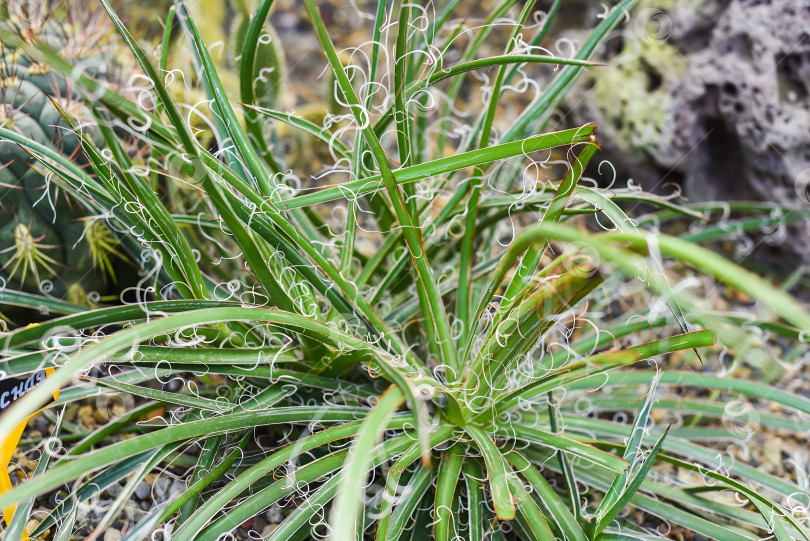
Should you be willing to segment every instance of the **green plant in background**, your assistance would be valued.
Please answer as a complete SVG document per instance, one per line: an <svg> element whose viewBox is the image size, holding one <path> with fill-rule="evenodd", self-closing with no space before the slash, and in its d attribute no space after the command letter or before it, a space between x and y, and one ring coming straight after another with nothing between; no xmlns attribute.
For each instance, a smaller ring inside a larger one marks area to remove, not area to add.
<svg viewBox="0 0 810 541"><path fill-rule="evenodd" d="M790 412L810 413L810 399L757 382L661 368L659 364L693 360L693 350L714 345L713 330L690 330L689 323L737 322L799 343L810 316L790 295L698 244L725 235L721 229L697 239L669 237L630 219L621 206L653 205L657 222L673 215L703 220L701 213L632 189L598 190L582 176L598 149L592 125L545 132L560 98L634 2L625 0L606 13L574 58L553 58L540 50L560 3L532 28L533 3L499 2L483 23L468 27L452 18L461 1L449 1L427 18L416 4L394 9L381 2L373 18L373 40L349 64L340 58L314 0L303 2L342 97L343 114L327 127L255 103L254 81L265 66L255 53L272 0L261 1L244 35L239 98L227 95L197 26L182 4L176 7L212 101L211 135L192 132L164 77L105 1L101 1L150 83L156 107L148 111L83 74L74 73L107 151L63 108L63 120L72 127L93 170L87 172L46 144L6 130L1 133L32 153L60 187L95 211L112 217L127 246L141 247L152 268L144 283L158 300L89 311L60 301L6 289L0 292L3 301L47 306L62 317L2 334L4 372L15 375L54 365L57 372L0 416L0 434L35 409L41 398L81 374L86 381L62 390L57 406L109 391L139 396L139 406L96 430L55 431L64 448L28 481L0 498L0 506L20 505L9 529L22 530L35 497L68 484L71 492L31 533L70 537L81 503L125 479L124 485L93 526L97 535L119 519L136 488L153 470L185 472L186 489L134 519L125 539L147 539L157 531L174 540L218 539L278 502L290 511L264 539L536 539L662 539L659 522L712 539L810 539L804 519L792 513L810 502L801 480L763 472L704 443L736 436L722 401L666 394L675 388L722 391L744 399L768 400ZM697 311L693 299L668 283L673 260L737 289L773 312L773 320ZM286 174L271 142L271 122L283 122L328 146L336 158L330 183L300 184ZM503 96L526 79L516 67L550 63L556 74L518 115L503 114ZM483 106L458 146L452 145L456 113L472 71L487 74ZM67 76L74 67L41 41L10 34L4 39ZM201 194L193 213L177 213L164 200L176 183ZM771 413L759 417L760 427L802 433L809 427L801 417ZM667 430L653 422L661 408L681 411L691 421ZM505 26L503 54L483 55L481 47ZM121 131L147 144L150 153L127 154ZM470 37L456 64L442 64L461 34ZM143 414L166 409L162 422L135 423ZM182 377L180 389L154 384ZM322 211L338 204L340 222ZM566 165L557 178L545 163ZM246 123L242 124L235 108L241 102ZM215 148L199 144L213 134Z"/></svg>
<svg viewBox="0 0 810 541"><path fill-rule="evenodd" d="M154 15L168 13L174 4L173 0L150 0L146 2L112 2L112 5L134 33L151 37L163 35L161 46L165 52L164 63L183 73L183 83L171 86L173 97L186 103L194 103L200 111L190 116L193 129L203 130L202 136L213 137L213 133L206 129L210 112L204 100L212 98L204 78L200 76L197 62L175 18L171 16L164 22ZM256 7L256 0L192 0L186 3L187 9L198 18L198 31L210 48L211 58L226 92L233 97L240 96L242 46ZM255 79L251 92L253 103L273 108L285 90L281 74L286 71L284 52L280 45L280 39L268 23L253 30L261 30L262 35L251 54L260 66L266 67ZM208 145L210 141L202 138L201 143Z"/></svg>
<svg viewBox="0 0 810 541"><path fill-rule="evenodd" d="M0 279L8 287L70 299L74 303L87 305L89 293L109 294L115 275L112 259L124 262L128 259L114 247L117 243L116 236L98 222L104 217L91 217L79 198L70 198L51 181L51 174L13 140L4 140L0 145L0 207L3 216L0 220L0 241L5 249L0 250ZM74 92L68 80L45 64L33 61L20 51L4 46L0 58L0 130L21 135L82 164L79 141L60 118L59 107L82 121L93 117ZM4 4L0 24L2 31L18 28L27 36L45 41L75 67L99 78L106 77L111 54L109 35L112 29L102 9L88 10L77 3L20 2L15 0ZM29 317L11 312L17 323L28 323L21 317ZM99 230L95 223L107 233L103 237L93 233Z"/></svg>

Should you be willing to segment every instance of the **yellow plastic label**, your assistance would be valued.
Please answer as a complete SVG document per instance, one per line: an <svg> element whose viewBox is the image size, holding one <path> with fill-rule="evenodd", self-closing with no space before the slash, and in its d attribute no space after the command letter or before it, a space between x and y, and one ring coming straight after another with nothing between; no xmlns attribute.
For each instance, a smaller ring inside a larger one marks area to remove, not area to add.
<svg viewBox="0 0 810 541"><path fill-rule="evenodd" d="M26 394L31 391L54 372L54 368L48 368L29 374L12 377L0 380L0 415ZM8 467L28 421L32 416L51 404L58 398L59 390L53 392L53 399L49 400L36 411L25 419L9 434L3 437L2 446L0 450L0 494L7 492L13 488L8 471ZM9 524L16 510L16 504L2 510L6 524ZM27 533L22 536L23 541L28 541Z"/></svg>

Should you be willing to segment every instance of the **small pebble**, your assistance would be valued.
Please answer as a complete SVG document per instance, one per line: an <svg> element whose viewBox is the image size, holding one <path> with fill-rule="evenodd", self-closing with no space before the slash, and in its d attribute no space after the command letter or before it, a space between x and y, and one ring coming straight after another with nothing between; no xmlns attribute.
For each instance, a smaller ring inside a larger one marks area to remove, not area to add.
<svg viewBox="0 0 810 541"><path fill-rule="evenodd" d="M15 459L17 465L24 469L24 470L28 472L32 472L36 469L37 461L31 460L25 455L21 455Z"/></svg>
<svg viewBox="0 0 810 541"><path fill-rule="evenodd" d="M262 531L266 526L267 522L262 515L258 515L254 517L253 524L251 527L252 530L258 532Z"/></svg>
<svg viewBox="0 0 810 541"><path fill-rule="evenodd" d="M145 500L150 496L151 491L151 487L145 482L141 481L138 485L135 490L135 495L138 499Z"/></svg>
<svg viewBox="0 0 810 541"><path fill-rule="evenodd" d="M103 541L121 541L122 535L120 531L114 528L108 528L105 532L103 539Z"/></svg>
<svg viewBox="0 0 810 541"><path fill-rule="evenodd" d="M271 524L279 524L284 520L284 516L282 508L276 504L275 504L266 511L265 516L266 520Z"/></svg>
<svg viewBox="0 0 810 541"><path fill-rule="evenodd" d="M113 484L108 487L107 487L106 491L108 495L114 498L116 498L120 493L123 487L122 487L120 483L113 483Z"/></svg>
<svg viewBox="0 0 810 541"><path fill-rule="evenodd" d="M169 491L170 481L167 477L158 477L153 484L153 494L156 501L161 502L165 501L167 497Z"/></svg>
<svg viewBox="0 0 810 541"><path fill-rule="evenodd" d="M101 425L105 424L110 421L109 417L106 413L101 410L96 409L93 413L93 417L96 422Z"/></svg>
<svg viewBox="0 0 810 541"><path fill-rule="evenodd" d="M91 429L95 428L97 424L93 415L94 408L89 405L84 405L79 408L78 413L79 420L82 425L86 428Z"/></svg>
<svg viewBox="0 0 810 541"><path fill-rule="evenodd" d="M75 403L69 405L66 409L65 414L65 420L69 421L73 421L76 419L79 408L79 405Z"/></svg>

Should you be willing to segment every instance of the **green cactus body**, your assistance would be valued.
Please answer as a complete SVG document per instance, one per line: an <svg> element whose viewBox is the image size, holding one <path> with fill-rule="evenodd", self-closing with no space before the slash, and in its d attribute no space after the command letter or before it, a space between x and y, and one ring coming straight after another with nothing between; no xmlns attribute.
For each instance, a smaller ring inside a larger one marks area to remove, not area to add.
<svg viewBox="0 0 810 541"><path fill-rule="evenodd" d="M9 140L0 140L0 287L37 293L41 292L79 304L89 304L96 295L114 295L115 276L111 260L117 263L125 260L112 233L94 219L83 205L58 188L44 168L26 150ZM0 128L22 134L71 158L74 162L83 163L78 138L72 133L51 100L76 118L89 118L89 114L65 80L16 51L3 49L0 63ZM36 23L17 16L11 10L1 24L34 29L39 24L49 44L86 72L98 74L109 59L96 40L87 37L99 29L68 23L72 19L54 16ZM2 314L14 318L14 312L5 307ZM80 40L90 48L85 49L72 40Z"/></svg>

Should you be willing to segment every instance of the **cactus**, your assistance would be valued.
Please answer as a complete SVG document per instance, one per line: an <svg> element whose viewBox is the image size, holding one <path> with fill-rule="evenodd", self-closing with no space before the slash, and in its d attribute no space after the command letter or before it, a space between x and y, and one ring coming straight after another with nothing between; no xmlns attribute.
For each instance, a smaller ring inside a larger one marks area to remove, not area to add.
<svg viewBox="0 0 810 541"><path fill-rule="evenodd" d="M78 201L68 196L51 178L25 148L7 140L0 145L0 286L32 292L41 292L87 305L95 295L110 295L116 282L115 268L128 260L119 249L114 235ZM19 51L4 47L0 56L0 128L23 135L81 163L81 151L78 139L67 127L60 115L59 107L79 119L90 119L89 112L65 79L45 66L32 61ZM43 37L51 46L72 63L95 77L104 77L106 66L110 65L109 23L98 11L90 10L74 1L55 4L9 0L0 14L2 25Z"/></svg>

